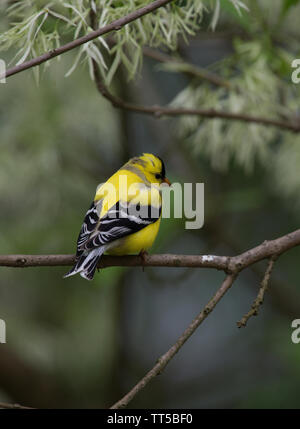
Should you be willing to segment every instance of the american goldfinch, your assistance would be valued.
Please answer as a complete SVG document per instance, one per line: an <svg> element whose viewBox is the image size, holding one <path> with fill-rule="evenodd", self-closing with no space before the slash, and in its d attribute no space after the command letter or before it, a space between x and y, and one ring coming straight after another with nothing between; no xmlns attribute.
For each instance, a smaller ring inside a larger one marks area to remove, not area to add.
<svg viewBox="0 0 300 429"><path fill-rule="evenodd" d="M159 229L161 218L161 208L162 204L161 191L159 187L162 182L171 185L165 174L165 167L163 161L158 157L145 152L142 156L132 158L103 184L98 186L93 202L86 214L77 242L76 260L74 266L64 277L68 277L78 273L87 280L92 280L101 255L105 252L114 255L118 255L143 253L152 246Z"/></svg>

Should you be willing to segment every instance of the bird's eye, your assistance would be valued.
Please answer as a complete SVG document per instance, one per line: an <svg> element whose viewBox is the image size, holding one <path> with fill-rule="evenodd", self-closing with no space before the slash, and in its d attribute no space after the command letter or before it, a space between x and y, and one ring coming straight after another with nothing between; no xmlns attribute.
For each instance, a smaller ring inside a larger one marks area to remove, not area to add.
<svg viewBox="0 0 300 429"><path fill-rule="evenodd" d="M161 175L159 174L155 174L156 179L161 179Z"/></svg>

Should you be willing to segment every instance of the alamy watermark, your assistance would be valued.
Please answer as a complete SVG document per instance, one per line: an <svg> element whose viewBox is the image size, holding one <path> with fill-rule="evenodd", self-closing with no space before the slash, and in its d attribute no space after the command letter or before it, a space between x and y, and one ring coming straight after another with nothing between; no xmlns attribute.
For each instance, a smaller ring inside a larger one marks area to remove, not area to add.
<svg viewBox="0 0 300 429"><path fill-rule="evenodd" d="M0 319L0 343L6 343L6 325L4 320Z"/></svg>
<svg viewBox="0 0 300 429"><path fill-rule="evenodd" d="M299 84L300 82L300 59L294 59L291 64L291 67L295 69L292 73L291 78L292 82L296 84Z"/></svg>
<svg viewBox="0 0 300 429"><path fill-rule="evenodd" d="M98 209L102 210L102 203L108 219L121 218L127 218L140 223L146 222L147 219L158 219L160 215L164 218L175 218L186 219L185 224L185 229L199 229L203 227L204 223L204 183L186 183L182 184L178 183L174 183L170 186L161 185L153 182L150 186L140 182L128 184L128 178L126 174L120 174L118 184L107 182L99 185L96 192L98 202L103 201ZM119 201L118 205L113 208L109 206L111 201ZM160 202L158 190L162 195L162 210L160 210Z"/></svg>
<svg viewBox="0 0 300 429"><path fill-rule="evenodd" d="M291 324L291 327L296 329L292 332L291 339L294 344L296 344L300 343L300 319L294 319Z"/></svg>
<svg viewBox="0 0 300 429"><path fill-rule="evenodd" d="M2 59L0 59L0 83L6 83L6 76L5 78L6 72L6 62Z"/></svg>

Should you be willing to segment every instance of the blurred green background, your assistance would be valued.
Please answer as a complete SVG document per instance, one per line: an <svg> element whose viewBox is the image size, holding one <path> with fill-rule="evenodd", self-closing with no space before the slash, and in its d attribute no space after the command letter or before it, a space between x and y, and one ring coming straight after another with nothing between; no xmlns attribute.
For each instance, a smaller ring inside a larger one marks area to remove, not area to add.
<svg viewBox="0 0 300 429"><path fill-rule="evenodd" d="M248 172L230 157L227 168L216 168L205 153L194 151L177 130L180 119L156 119L115 109L99 95L84 66L80 66L68 79L64 76L76 53L70 52L42 73L37 86L30 71L11 77L0 88L0 208L0 253L5 254L35 254L72 253L84 214L94 195L95 188L132 156L151 151L164 159L168 177L174 182L205 182L205 226L197 231L184 229L184 220L164 219L152 253L170 253L235 255L268 239L279 237L299 227L299 195L278 187L276 180L281 180L285 173L300 180L299 163L291 170L289 159L270 175L270 169L257 160ZM67 268L53 267L19 269L0 267L0 318L6 321L8 343L0 345L0 401L15 402L34 407L108 408L131 388L174 342L219 286L224 275L214 270L166 268L109 268L102 270L90 284L78 276L62 280ZM275 266L269 291L258 317L250 319L247 328L239 330L235 324L249 309L257 292L267 262L262 262L242 273L230 291L163 372L133 400L130 406L137 408L193 407L198 408L299 408L300 368L300 346L291 342L291 322L300 316L299 265L300 249L296 248L281 256ZM190 45L181 44L181 52L187 61L205 67L232 55L235 35L243 32L244 38L255 37L259 20L254 10L242 22L229 11L223 15L216 32L199 32ZM167 104L188 82L188 76L159 70L154 60L145 57L140 79L129 83L122 67L116 74L115 89L123 98L143 104ZM242 135L236 145L246 145L250 126L242 123ZM299 11L299 6L287 11L287 19L294 20ZM281 143L274 138L271 147L274 152ZM11 58L9 51L2 58Z"/></svg>

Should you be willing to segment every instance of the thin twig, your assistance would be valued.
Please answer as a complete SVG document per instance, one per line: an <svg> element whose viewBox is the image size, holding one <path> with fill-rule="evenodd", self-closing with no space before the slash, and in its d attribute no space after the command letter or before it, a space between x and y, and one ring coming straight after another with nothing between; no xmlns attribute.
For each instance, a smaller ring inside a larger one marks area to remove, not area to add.
<svg viewBox="0 0 300 429"><path fill-rule="evenodd" d="M162 63L172 63L178 65L181 72L187 75L197 78L203 79L208 81L214 85L224 87L230 89L232 86L230 82L220 77L216 74L212 72L200 67L190 63L185 62L182 58L172 56L149 47L145 46L143 49L143 53L144 55Z"/></svg>
<svg viewBox="0 0 300 429"><path fill-rule="evenodd" d="M39 56L9 69L5 73L0 79L3 77L8 77L14 75L23 71L39 65L49 60L97 38L98 37L111 32L119 30L126 25L156 10L157 9L166 5L175 0L156 0L151 3L126 15L99 29L72 41L64 45L43 54Z"/></svg>
<svg viewBox="0 0 300 429"><path fill-rule="evenodd" d="M285 129L296 133L300 132L300 124L295 122L276 119L266 118L258 116L254 116L242 113L235 113L215 110L215 109L176 108L155 105L153 106L146 106L127 102L116 96L111 93L104 83L101 77L98 64L92 59L95 82L98 90L104 98L105 97L116 108L120 108L137 113L151 115L158 118L165 116L170 116L172 117L184 115L198 116L209 119L222 119L238 121L249 123L254 123L266 126L273 126L281 129Z"/></svg>
<svg viewBox="0 0 300 429"><path fill-rule="evenodd" d="M237 326L240 328L242 327L246 327L247 323L250 318L250 317L258 315L258 313L259 309L263 302L265 293L268 287L270 279L271 273L273 269L276 258L277 260L277 255L273 255L269 260L269 262L260 286L258 294L251 307L251 308L248 313L247 313L242 317L240 321L237 322Z"/></svg>
<svg viewBox="0 0 300 429"><path fill-rule="evenodd" d="M229 289L232 285L235 279L237 274L227 275L221 286L204 308L191 323L171 348L164 354L160 357L155 365L126 395L112 406L111 409L116 409L126 407L128 404L137 394L141 390L155 377L161 373L170 361L206 318Z"/></svg>

